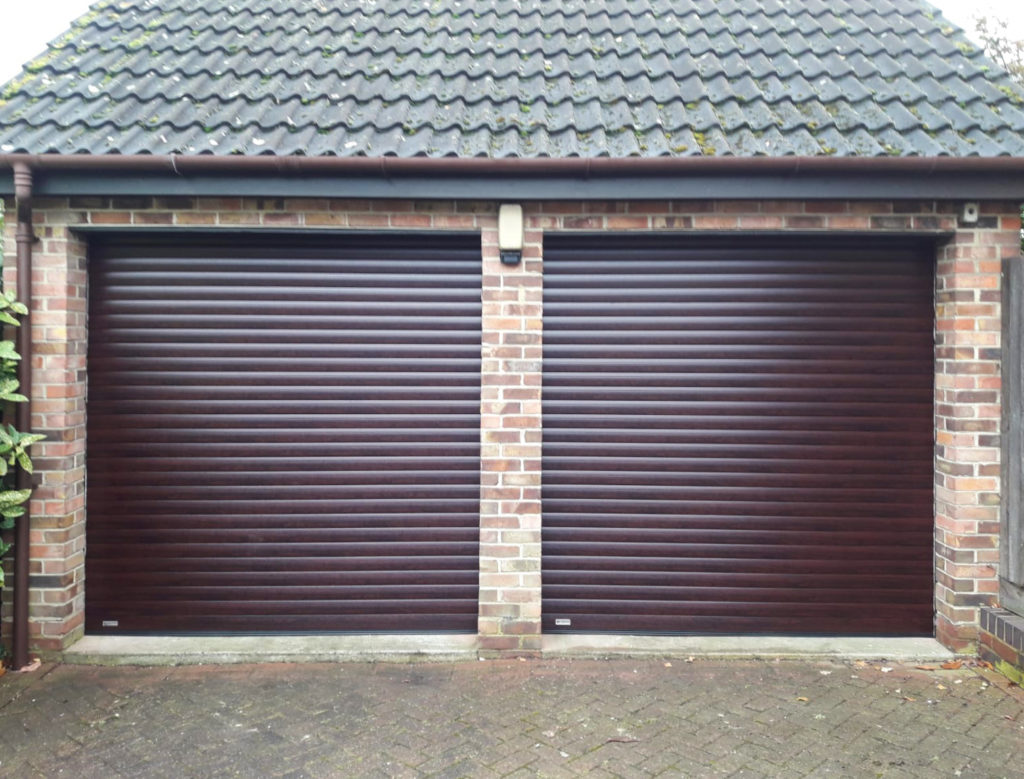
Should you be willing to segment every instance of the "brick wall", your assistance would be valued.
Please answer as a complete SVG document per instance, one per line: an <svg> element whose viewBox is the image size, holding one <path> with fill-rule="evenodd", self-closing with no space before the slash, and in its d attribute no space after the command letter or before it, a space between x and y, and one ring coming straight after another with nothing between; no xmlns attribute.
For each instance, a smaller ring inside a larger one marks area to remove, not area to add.
<svg viewBox="0 0 1024 779"><path fill-rule="evenodd" d="M39 648L56 648L81 635L84 616L85 494L85 431L86 281L85 245L60 222L65 211L56 210L43 216L36 228L32 285L33 376L32 427L48 437L33 448L37 487L32 503L30 586L31 641ZM16 284L14 223L6 224L4 268L4 286L12 290ZM5 619L9 619L10 607L5 605ZM59 208L64 203L48 203Z"/></svg>
<svg viewBox="0 0 1024 779"><path fill-rule="evenodd" d="M483 231L483 321L481 510L480 647L485 650L540 650L541 537L541 401L542 287L541 232L527 230L522 262L517 266L504 266L498 258L496 222Z"/></svg>
<svg viewBox="0 0 1024 779"><path fill-rule="evenodd" d="M940 251L937 269L936 316L936 566L937 637L945 644L961 650L977 639L978 607L994 603L998 592L1000 455L999 450L1000 416L1001 258L1019 256L1019 210L1010 203L985 203L976 225L961 225L953 241Z"/></svg>
<svg viewBox="0 0 1024 779"><path fill-rule="evenodd" d="M728 201L545 203L526 204L526 248L521 266L501 266L496 247L496 203L228 198L83 198L39 200L36 217L37 244L33 285L35 355L34 424L50 437L37 451L41 485L34 499L31 556L33 641L40 649L59 649L80 636L84 605L83 554L85 521L84 422L86 321L85 245L73 232L74 225L289 228L479 230L482 238L483 308L481 402L480 645L483 650L530 651L540 649L541 535L541 424L543 239L544 231L784 231L957 232L953 242L939 250L936 295L936 585L937 637L960 649L977 639L979 606L995 602L998 551L1000 258L1018 254L1019 211L1013 203L985 203L978 224L959 225L955 205L934 202ZM5 279L13 284L13 225L7 225Z"/></svg>
<svg viewBox="0 0 1024 779"><path fill-rule="evenodd" d="M979 645L979 657L991 663L1000 672L1019 685L1024 683L1024 617L1010 612L1004 609L982 607L981 614Z"/></svg>

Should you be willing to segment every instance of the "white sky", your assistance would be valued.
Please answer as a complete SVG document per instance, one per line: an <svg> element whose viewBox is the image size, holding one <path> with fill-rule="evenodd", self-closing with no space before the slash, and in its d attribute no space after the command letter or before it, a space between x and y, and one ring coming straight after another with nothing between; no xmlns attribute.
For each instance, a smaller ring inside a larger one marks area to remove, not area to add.
<svg viewBox="0 0 1024 779"><path fill-rule="evenodd" d="M47 42L64 32L72 20L86 11L90 5L90 0L0 0L0 84L16 75L22 65L43 51ZM933 5L938 5L948 17L965 28L970 28L974 13L991 11L1009 21L1009 31L1018 39L1024 39L1024 0L931 0Z"/></svg>

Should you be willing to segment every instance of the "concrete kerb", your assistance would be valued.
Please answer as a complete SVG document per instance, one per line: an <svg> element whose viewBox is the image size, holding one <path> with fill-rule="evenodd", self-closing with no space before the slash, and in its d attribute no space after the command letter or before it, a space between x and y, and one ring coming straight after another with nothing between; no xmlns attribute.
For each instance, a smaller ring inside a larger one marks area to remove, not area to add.
<svg viewBox="0 0 1024 779"><path fill-rule="evenodd" d="M87 636L60 653L46 653L42 659L72 664L165 666L252 663L375 662L397 663L465 661L498 657L495 653L481 650L475 635L388 635L332 636L131 637ZM688 636L674 637L595 635L548 635L540 652L519 653L527 656L549 658L624 658L780 659L887 660L895 662L934 662L952 659L955 655L932 638L858 638Z"/></svg>

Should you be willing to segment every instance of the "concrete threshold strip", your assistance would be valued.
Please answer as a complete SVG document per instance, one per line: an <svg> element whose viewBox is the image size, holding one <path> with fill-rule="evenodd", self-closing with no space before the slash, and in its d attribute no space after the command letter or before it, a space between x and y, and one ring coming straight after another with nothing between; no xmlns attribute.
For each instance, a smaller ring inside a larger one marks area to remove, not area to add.
<svg viewBox="0 0 1024 779"><path fill-rule="evenodd" d="M475 635L384 635L178 637L174 636L87 636L57 655L48 658L72 664L111 665L196 665L207 664L300 662L455 662L496 656L479 651ZM546 636L540 655L546 658L639 658L643 657L729 659L844 659L887 660L900 662L949 660L955 655L932 638L728 636L637 636L580 634Z"/></svg>

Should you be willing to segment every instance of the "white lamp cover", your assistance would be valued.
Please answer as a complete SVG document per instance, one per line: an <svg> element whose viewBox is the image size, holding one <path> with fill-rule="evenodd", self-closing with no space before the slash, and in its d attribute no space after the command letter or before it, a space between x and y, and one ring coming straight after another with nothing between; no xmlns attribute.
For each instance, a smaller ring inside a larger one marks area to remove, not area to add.
<svg viewBox="0 0 1024 779"><path fill-rule="evenodd" d="M498 242L500 251L512 251L521 252L523 247L524 235L522 206L518 204L503 204L499 206L498 231Z"/></svg>

